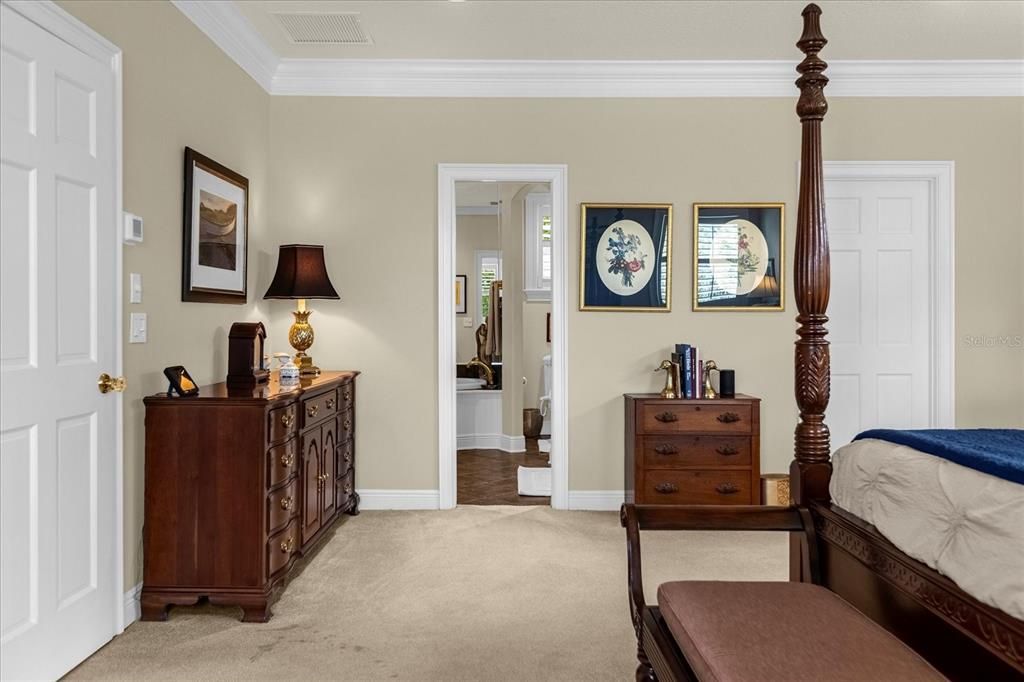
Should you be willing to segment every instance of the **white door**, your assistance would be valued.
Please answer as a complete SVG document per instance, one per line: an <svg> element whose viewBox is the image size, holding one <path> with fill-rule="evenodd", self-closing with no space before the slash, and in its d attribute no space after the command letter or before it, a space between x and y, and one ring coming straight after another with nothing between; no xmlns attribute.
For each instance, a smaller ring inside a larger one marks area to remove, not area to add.
<svg viewBox="0 0 1024 682"><path fill-rule="evenodd" d="M827 414L834 449L850 441L858 432L871 428L929 428L931 390L930 307L929 297L931 220L928 181L919 179L830 178L826 167L825 178L826 210L831 256L831 295L828 311L831 348L831 398Z"/></svg>
<svg viewBox="0 0 1024 682"><path fill-rule="evenodd" d="M116 393L101 394L97 387L98 374L119 369L115 329L117 211L116 207L115 78L111 68L80 52L11 9L3 5L0 111L0 234L0 402L0 522L2 537L0 584L0 676L4 679L57 679L109 640L119 623L120 561L115 534L117 493L115 429L120 403Z"/></svg>

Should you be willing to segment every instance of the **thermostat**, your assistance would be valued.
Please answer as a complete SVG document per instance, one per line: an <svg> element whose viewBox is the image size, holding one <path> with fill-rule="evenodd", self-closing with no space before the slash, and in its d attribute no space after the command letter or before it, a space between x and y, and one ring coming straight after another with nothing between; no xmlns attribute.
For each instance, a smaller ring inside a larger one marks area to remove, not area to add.
<svg viewBox="0 0 1024 682"><path fill-rule="evenodd" d="M124 212L124 241L128 244L143 243L143 218L128 212Z"/></svg>

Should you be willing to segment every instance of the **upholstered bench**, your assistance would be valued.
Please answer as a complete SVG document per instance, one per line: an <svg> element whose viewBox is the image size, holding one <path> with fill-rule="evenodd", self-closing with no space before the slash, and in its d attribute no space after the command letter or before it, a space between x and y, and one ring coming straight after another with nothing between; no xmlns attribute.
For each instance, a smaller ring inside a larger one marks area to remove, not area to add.
<svg viewBox="0 0 1024 682"><path fill-rule="evenodd" d="M945 679L912 649L831 591L817 584L819 575L814 528L806 511L795 508L752 507L640 506L626 504L622 509L622 521L627 531L631 612L638 640L637 681L699 680L703 682L767 682L892 681L908 682ZM688 581L663 583L658 589L658 606L644 604L641 570L639 531L644 530L749 530L782 531L800 534L804 548L806 582L742 582Z"/></svg>

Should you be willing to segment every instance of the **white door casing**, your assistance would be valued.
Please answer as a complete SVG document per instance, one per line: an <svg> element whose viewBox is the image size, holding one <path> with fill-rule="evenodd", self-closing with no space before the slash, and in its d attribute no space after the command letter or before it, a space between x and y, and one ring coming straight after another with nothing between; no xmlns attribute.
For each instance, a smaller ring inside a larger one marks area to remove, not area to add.
<svg viewBox="0 0 1024 682"><path fill-rule="evenodd" d="M552 450L550 456L552 475L551 506L556 509L569 509L568 476L568 258L567 166L555 164L538 165L500 164L438 164L438 407L439 505L441 509L452 509L456 503L457 473L456 387L455 376L456 353L454 305L450 305L455 272L455 183L461 181L483 181L537 183L549 183L552 197L552 412Z"/></svg>
<svg viewBox="0 0 1024 682"><path fill-rule="evenodd" d="M4 549L0 561L0 675L5 679L53 679L65 674L123 628L123 561L121 515L121 395L97 391L99 373L121 374L120 322L121 104L119 50L52 3L2 3L2 94L0 98L0 234L0 300L2 324L0 359L0 519Z"/></svg>
<svg viewBox="0 0 1024 682"><path fill-rule="evenodd" d="M953 370L952 163L937 162L825 162L825 194L832 274L828 329L831 346L831 398L827 417L834 449L850 441L858 432L870 428L920 428L953 426Z"/></svg>

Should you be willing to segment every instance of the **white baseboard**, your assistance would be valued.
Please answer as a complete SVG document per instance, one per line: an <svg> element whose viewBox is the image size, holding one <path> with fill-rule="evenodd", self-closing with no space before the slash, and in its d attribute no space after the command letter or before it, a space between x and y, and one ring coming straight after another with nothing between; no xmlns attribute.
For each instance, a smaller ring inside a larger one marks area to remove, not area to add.
<svg viewBox="0 0 1024 682"><path fill-rule="evenodd" d="M512 436L505 434L465 434L457 436L457 450L474 449L495 449L511 453L525 452L526 448L525 436Z"/></svg>
<svg viewBox="0 0 1024 682"><path fill-rule="evenodd" d="M437 510L439 506L439 490L377 489L359 489L360 501L359 510Z"/></svg>
<svg viewBox="0 0 1024 682"><path fill-rule="evenodd" d="M439 508L439 490L382 489L358 489L361 501L360 510L435 510ZM589 491L585 490L569 490L569 509L574 510L603 511L618 511L624 500L624 492L620 490ZM128 596L126 593L126 625L127 621ZM134 601L137 606L137 593ZM141 585L136 588L141 589Z"/></svg>
<svg viewBox="0 0 1024 682"><path fill-rule="evenodd" d="M123 610L123 625L126 628L140 618L141 613L140 598L142 583L141 582L136 585L124 593Z"/></svg>
<svg viewBox="0 0 1024 682"><path fill-rule="evenodd" d="M624 490L569 490L569 510L618 511L624 500Z"/></svg>

